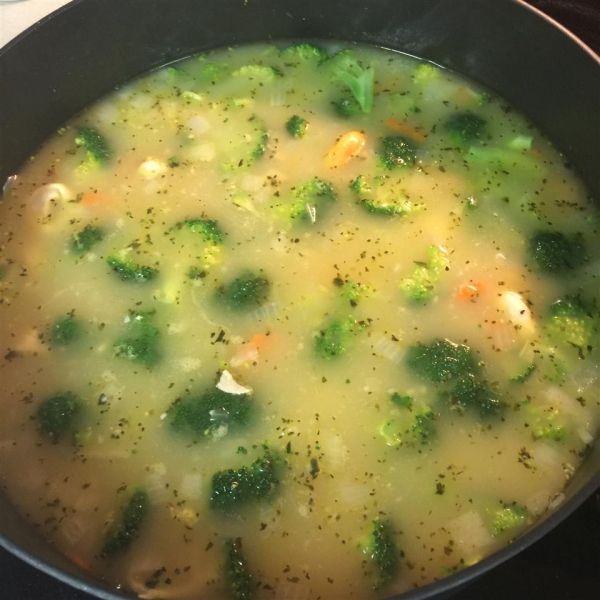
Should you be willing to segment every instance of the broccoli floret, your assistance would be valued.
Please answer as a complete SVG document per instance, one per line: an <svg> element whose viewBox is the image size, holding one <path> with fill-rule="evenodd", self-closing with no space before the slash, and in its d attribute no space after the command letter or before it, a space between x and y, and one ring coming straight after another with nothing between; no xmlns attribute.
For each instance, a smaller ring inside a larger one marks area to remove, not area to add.
<svg viewBox="0 0 600 600"><path fill-rule="evenodd" d="M374 87L374 70L372 66L363 67L360 63L352 50L346 49L336 54L323 63L323 67L325 67L331 72L333 81L339 81L347 87L360 107L360 110L364 113L370 113L373 107Z"/></svg>
<svg viewBox="0 0 600 600"><path fill-rule="evenodd" d="M256 460L248 466L243 466L239 469L220 471L212 476L210 503L211 508L224 511L228 511L248 503L262 500L272 495L279 484L274 458L267 454Z"/></svg>
<svg viewBox="0 0 600 600"><path fill-rule="evenodd" d="M227 307L232 310L246 310L263 305L268 299L270 291L270 282L266 277L257 275L250 271L241 274L228 284L219 288L217 293L220 299L222 299Z"/></svg>
<svg viewBox="0 0 600 600"><path fill-rule="evenodd" d="M410 409L414 406L414 398L409 395L402 395L397 392L393 392L390 396L390 400L397 406Z"/></svg>
<svg viewBox="0 0 600 600"><path fill-rule="evenodd" d="M227 141L222 150L229 156L234 156L235 158L221 165L224 171L236 171L250 167L266 153L269 136L265 123L254 114L248 120L248 129L236 130L233 135L233 139Z"/></svg>
<svg viewBox="0 0 600 600"><path fill-rule="evenodd" d="M242 552L241 538L235 540L231 539L225 542L226 561L225 562L225 574L233 600L250 600L254 597L254 593L256 588L253 578L247 566L247 562Z"/></svg>
<svg viewBox="0 0 600 600"><path fill-rule="evenodd" d="M252 81L257 81L261 83L270 83L282 77L284 75L277 67L255 64L247 65L241 67L232 73L233 76L247 78Z"/></svg>
<svg viewBox="0 0 600 600"><path fill-rule="evenodd" d="M473 373L469 373L460 377L456 382L448 394L444 394L451 408L463 412L467 410L476 411L481 418L486 418L498 415L503 411L504 405L499 399L488 383L477 374Z"/></svg>
<svg viewBox="0 0 600 600"><path fill-rule="evenodd" d="M528 518L528 513L527 509L514 503L513 505L507 506L492 513L492 534L495 538L508 530L515 528L527 522Z"/></svg>
<svg viewBox="0 0 600 600"><path fill-rule="evenodd" d="M256 143L254 147L251 151L249 157L248 165L263 157L266 151L268 142L268 131L266 127L262 121L260 121L256 131ZM252 117L253 120L257 120L256 117Z"/></svg>
<svg viewBox="0 0 600 600"><path fill-rule="evenodd" d="M370 289L359 283L349 280L344 280L338 275L333 280L334 285L340 288L341 297L349 302L352 307L356 307L360 299L364 297Z"/></svg>
<svg viewBox="0 0 600 600"><path fill-rule="evenodd" d="M554 231L541 231L534 234L530 239L528 245L528 255L530 259L538 269L544 272L554 274L563 272L574 269L582 264L586 259L585 247L582 241L576 238L567 238L564 234Z"/></svg>
<svg viewBox="0 0 600 600"><path fill-rule="evenodd" d="M415 83L422 85L426 83L439 77L440 73L440 69L429 63L420 63L413 73L412 78Z"/></svg>
<svg viewBox="0 0 600 600"><path fill-rule="evenodd" d="M402 216L418 212L421 207L408 201L400 187L402 181L393 181L386 177L375 177L371 185L363 175L360 175L350 183L350 189L355 193L359 205L368 212L372 214L391 217L396 216Z"/></svg>
<svg viewBox="0 0 600 600"><path fill-rule="evenodd" d="M314 338L316 351L321 358L328 359L346 354L353 342L354 338L364 326L352 317L348 317L344 319L334 318L325 325Z"/></svg>
<svg viewBox="0 0 600 600"><path fill-rule="evenodd" d="M102 228L90 225L87 225L86 227L71 237L70 246L71 251L76 254L83 255L90 251L92 247L103 240L105 236L105 232Z"/></svg>
<svg viewBox="0 0 600 600"><path fill-rule="evenodd" d="M394 535L393 528L390 522L378 519L372 522L372 528L370 533L364 541L359 542L358 546L377 570L377 575L372 587L376 590L380 589L393 579L399 570L399 553Z"/></svg>
<svg viewBox="0 0 600 600"><path fill-rule="evenodd" d="M128 549L128 548L138 535L139 530L149 511L149 501L147 493L142 488L137 488L130 497L122 509L121 515L119 523L113 526L106 536L102 551L102 556L112 556Z"/></svg>
<svg viewBox="0 0 600 600"><path fill-rule="evenodd" d="M423 407L421 412L414 414L412 410L407 407L403 407L401 413L385 422L379 429L379 433L385 440L388 445L393 446L405 445L412 446L427 446L434 442L437 437L437 430L435 424L435 414L427 407Z"/></svg>
<svg viewBox="0 0 600 600"><path fill-rule="evenodd" d="M550 308L549 313L545 321L544 328L549 337L560 343L569 344L578 348L584 349L592 346L594 341L598 339L598 322L591 311L578 297L568 297L555 303Z"/></svg>
<svg viewBox="0 0 600 600"><path fill-rule="evenodd" d="M438 339L428 344L418 344L409 348L405 356L406 362L410 369L420 376L432 382L437 383L453 380L467 375L475 370L477 365L472 355L471 349L467 345L454 343L446 339Z"/></svg>
<svg viewBox="0 0 600 600"><path fill-rule="evenodd" d="M82 337L83 333L83 329L81 324L75 317L73 311L66 316L58 318L53 324L50 329L50 342L52 346L66 346L76 341Z"/></svg>
<svg viewBox="0 0 600 600"><path fill-rule="evenodd" d="M282 208L291 219L297 219L298 221L315 223L318 216L327 211L337 198L333 187L329 182L316 178L296 187L291 191L295 202Z"/></svg>
<svg viewBox="0 0 600 600"><path fill-rule="evenodd" d="M220 244L223 242L223 233L219 226L217 221L203 218L195 218L193 219L186 219L175 224L171 229L178 230L185 228L196 234L200 234L207 243Z"/></svg>
<svg viewBox="0 0 600 600"><path fill-rule="evenodd" d="M320 64L327 59L327 54L323 49L308 43L298 43L287 47L281 51L281 57L292 62L291 64L297 65L301 62L308 61L314 61L318 64Z"/></svg>
<svg viewBox="0 0 600 600"><path fill-rule="evenodd" d="M104 166L112 157L112 151L105 137L95 129L90 127L79 127L75 139L75 143L86 151L86 160L80 165L79 169L84 171L91 167Z"/></svg>
<svg viewBox="0 0 600 600"><path fill-rule="evenodd" d="M404 279L400 282L400 288L410 300L417 302L426 303L430 301L435 295L435 285L439 280L441 276L448 268L449 261L445 252L437 246L431 245L427 251L427 262L423 263L418 263L411 276Z"/></svg>
<svg viewBox="0 0 600 600"><path fill-rule="evenodd" d="M149 367L156 365L159 361L161 357L158 345L160 333L158 329L152 323L155 314L155 310L142 312L138 311L130 311L126 321L126 331L125 335L118 339L113 346L115 356L122 357Z"/></svg>
<svg viewBox="0 0 600 600"><path fill-rule="evenodd" d="M416 160L416 148L413 142L402 136L387 136L381 139L380 148L380 164L384 169L391 170L397 167L411 166L415 164Z"/></svg>
<svg viewBox="0 0 600 600"><path fill-rule="evenodd" d="M76 418L83 408L83 404L80 398L75 394L71 392L65 392L46 399L39 406L36 414L40 431L48 436L55 442L59 440L61 435L73 428Z"/></svg>
<svg viewBox="0 0 600 600"><path fill-rule="evenodd" d="M230 71L226 65L207 61L206 57L202 56L198 59L204 63L198 75L199 82L214 84L224 79L229 75Z"/></svg>
<svg viewBox="0 0 600 600"><path fill-rule="evenodd" d="M466 146L477 140L479 140L484 136L486 128L486 120L482 118L470 111L459 113L453 115L446 120L444 124L444 129L449 135L453 142L460 146Z"/></svg>
<svg viewBox="0 0 600 600"><path fill-rule="evenodd" d="M302 138L305 134L307 130L308 126L308 122L303 118L297 115L293 115L286 123L286 129L291 136L297 138Z"/></svg>
<svg viewBox="0 0 600 600"><path fill-rule="evenodd" d="M123 281L145 282L153 280L159 273L158 269L148 266L138 264L132 261L128 261L115 256L110 256L105 259L107 263L114 273Z"/></svg>
<svg viewBox="0 0 600 600"><path fill-rule="evenodd" d="M542 439L560 442L567 436L568 430L565 424L564 419L559 411L551 407L535 407L527 406L527 421L525 425L530 432L534 440Z"/></svg>
<svg viewBox="0 0 600 600"><path fill-rule="evenodd" d="M357 100L354 97L348 96L331 101L335 114L338 116L346 119L354 117L362 113L361 108Z"/></svg>
<svg viewBox="0 0 600 600"><path fill-rule="evenodd" d="M245 426L250 419L251 405L247 394L230 394L214 388L199 395L191 395L179 399L168 411L170 426L174 432L188 436L203 437L209 438L218 434L219 438L229 431Z"/></svg>

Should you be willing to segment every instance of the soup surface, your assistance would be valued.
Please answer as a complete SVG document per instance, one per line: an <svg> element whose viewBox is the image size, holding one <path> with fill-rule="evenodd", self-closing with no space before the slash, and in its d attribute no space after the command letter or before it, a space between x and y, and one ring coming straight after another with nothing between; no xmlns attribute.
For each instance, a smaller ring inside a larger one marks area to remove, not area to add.
<svg viewBox="0 0 600 600"><path fill-rule="evenodd" d="M451 73L409 57L375 49L256 45L194 57L148 75L105 98L67 124L7 183L0 208L1 364L0 476L3 488L32 524L78 565L143 598L264 598L299 599L381 598L431 582L474 563L506 544L562 499L561 492L595 438L598 426L598 216L582 185L548 141L504 101Z"/></svg>

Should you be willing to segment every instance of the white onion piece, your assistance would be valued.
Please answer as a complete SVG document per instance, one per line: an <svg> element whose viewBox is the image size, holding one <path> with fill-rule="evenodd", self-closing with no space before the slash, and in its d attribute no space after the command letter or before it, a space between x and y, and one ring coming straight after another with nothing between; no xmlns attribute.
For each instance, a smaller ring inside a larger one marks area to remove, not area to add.
<svg viewBox="0 0 600 600"><path fill-rule="evenodd" d="M556 508L565 501L565 495L564 493L560 493L549 503L548 507L551 511L552 510Z"/></svg>
<svg viewBox="0 0 600 600"><path fill-rule="evenodd" d="M145 179L150 180L154 179L167 171L167 167L164 162L157 159L150 158L145 161L139 166L138 171Z"/></svg>
<svg viewBox="0 0 600 600"><path fill-rule="evenodd" d="M200 498L202 490L202 476L198 474L187 474L182 477L181 483L178 489L181 496L186 499L190 499L194 500Z"/></svg>
<svg viewBox="0 0 600 600"><path fill-rule="evenodd" d="M189 159L193 161L207 162L211 162L215 158L216 154L216 150L215 145L211 142L205 142L196 145L192 147L187 150L186 154Z"/></svg>
<svg viewBox="0 0 600 600"><path fill-rule="evenodd" d="M522 332L527 333L532 333L535 329L535 324L530 310L520 294L509 290L501 295L501 299L502 307L506 312L512 324L519 327Z"/></svg>
<svg viewBox="0 0 600 600"><path fill-rule="evenodd" d="M478 512L470 511L453 520L448 524L448 528L451 533L453 538L461 550L465 553L472 554L477 552L492 543L493 539L490 533L485 526L482 517Z"/></svg>
<svg viewBox="0 0 600 600"><path fill-rule="evenodd" d="M234 380L233 376L226 370L224 370L219 381L216 385L218 389L227 393L236 395L249 394L252 392L252 389L247 387L243 386Z"/></svg>
<svg viewBox="0 0 600 600"><path fill-rule="evenodd" d="M200 115L196 115L187 121L187 127L196 133L204 133L210 130L211 126L208 120Z"/></svg>
<svg viewBox="0 0 600 600"><path fill-rule="evenodd" d="M577 431L578 434L583 443L587 445L590 445L594 439L594 436L587 430L583 428L579 428Z"/></svg>

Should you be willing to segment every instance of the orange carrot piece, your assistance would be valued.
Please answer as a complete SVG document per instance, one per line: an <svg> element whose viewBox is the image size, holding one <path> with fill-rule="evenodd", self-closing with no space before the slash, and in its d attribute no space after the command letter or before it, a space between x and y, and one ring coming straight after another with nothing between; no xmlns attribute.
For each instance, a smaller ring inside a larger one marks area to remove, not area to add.
<svg viewBox="0 0 600 600"><path fill-rule="evenodd" d="M394 118L390 118L386 119L385 124L386 126L396 132L406 136L417 142L422 142L426 140L427 136L417 129L411 125L405 122L401 122Z"/></svg>
<svg viewBox="0 0 600 600"><path fill-rule="evenodd" d="M462 301L476 301L479 296L483 293L485 289L484 285L478 282L471 282L461 285L457 294L457 298Z"/></svg>
<svg viewBox="0 0 600 600"><path fill-rule="evenodd" d="M107 205L109 201L108 197L104 195L97 192L84 193L80 201L82 205L90 207L97 206L103 206Z"/></svg>
<svg viewBox="0 0 600 600"><path fill-rule="evenodd" d="M331 168L338 168L343 166L360 153L366 144L366 137L362 132L356 131L350 131L342 136L332 147L325 156L325 164Z"/></svg>

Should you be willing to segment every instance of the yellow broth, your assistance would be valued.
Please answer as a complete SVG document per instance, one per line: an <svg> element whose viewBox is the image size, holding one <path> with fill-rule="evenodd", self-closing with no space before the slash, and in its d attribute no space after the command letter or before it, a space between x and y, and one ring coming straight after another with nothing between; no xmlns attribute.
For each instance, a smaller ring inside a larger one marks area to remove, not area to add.
<svg viewBox="0 0 600 600"><path fill-rule="evenodd" d="M381 598L434 581L471 564L507 544L562 498L561 492L598 432L598 214L564 159L536 129L505 102L456 75L402 55L365 47L354 48L362 72L374 71L373 109L342 118L331 103L354 97L329 61L301 58L266 45L217 51L152 73L114 92L76 117L45 144L8 186L0 205L1 366L0 477L7 494L38 531L78 564L118 587L146 598L237 598L225 572L224 540L240 538L255 598ZM482 416L449 400L450 383L435 384L409 367L410 347L439 339L469 346L480 373L504 407L500 415ZM224 370L253 392L247 396L252 418L244 428L221 427L211 436L178 434L170 424L178 398L213 390ZM225 512L210 507L212 474L245 466L266 453L275 462L279 484L269 496ZM545 230L558 231L586 248L581 263L556 274L539 271L528 256L529 237ZM149 366L118 354L113 345L127 333L133 311L151 311L158 354ZM103 543L120 521L120 511L135 488L147 493L149 510L127 549L112 556L103 555ZM399 569L375 591L378 571L360 540L369 535L373 521L389 525ZM38 410L46 399L68 392L79 396L82 406L74 423L60 436L43 431ZM270 281L267 297L245 309L234 311L223 297L224 287L247 268ZM390 188L408 214L391 216L370 213L349 184L362 174L376 190ZM288 216L296 189L316 177L331 184L337 197L328 208L304 206L295 219ZM575 296L588 306L585 319L551 335L548 324L554 302ZM344 355L322 358L317 349L326 326L335 318L354 324ZM382 163L382 137L402 135L416 151L416 162L387 170ZM405 280L427 265L430 246L442 262L423 300L412 300ZM484 132L464 145L451 136L447 119L467 112L485 121ZM364 148L333 168L325 158L340 137L353 130L365 136ZM106 262L111 255L159 270L150 281L122 281ZM76 141L80 126L98 130L111 149L106 162L91 160ZM428 412L436 434L428 441L382 426ZM217 221L224 241L216 245L179 222L203 218ZM73 237L90 224L106 235L87 252L73 251ZM58 318L76 321L80 330L70 344L52 337ZM295 114L309 123L302 138L290 136L285 124ZM411 409L392 402L392 393L415 399ZM572 344L580 327L591 333L587 344ZM504 529L497 524L502 517L518 516ZM261 72L243 70L244 64L268 67ZM251 154L264 141L262 157Z"/></svg>

